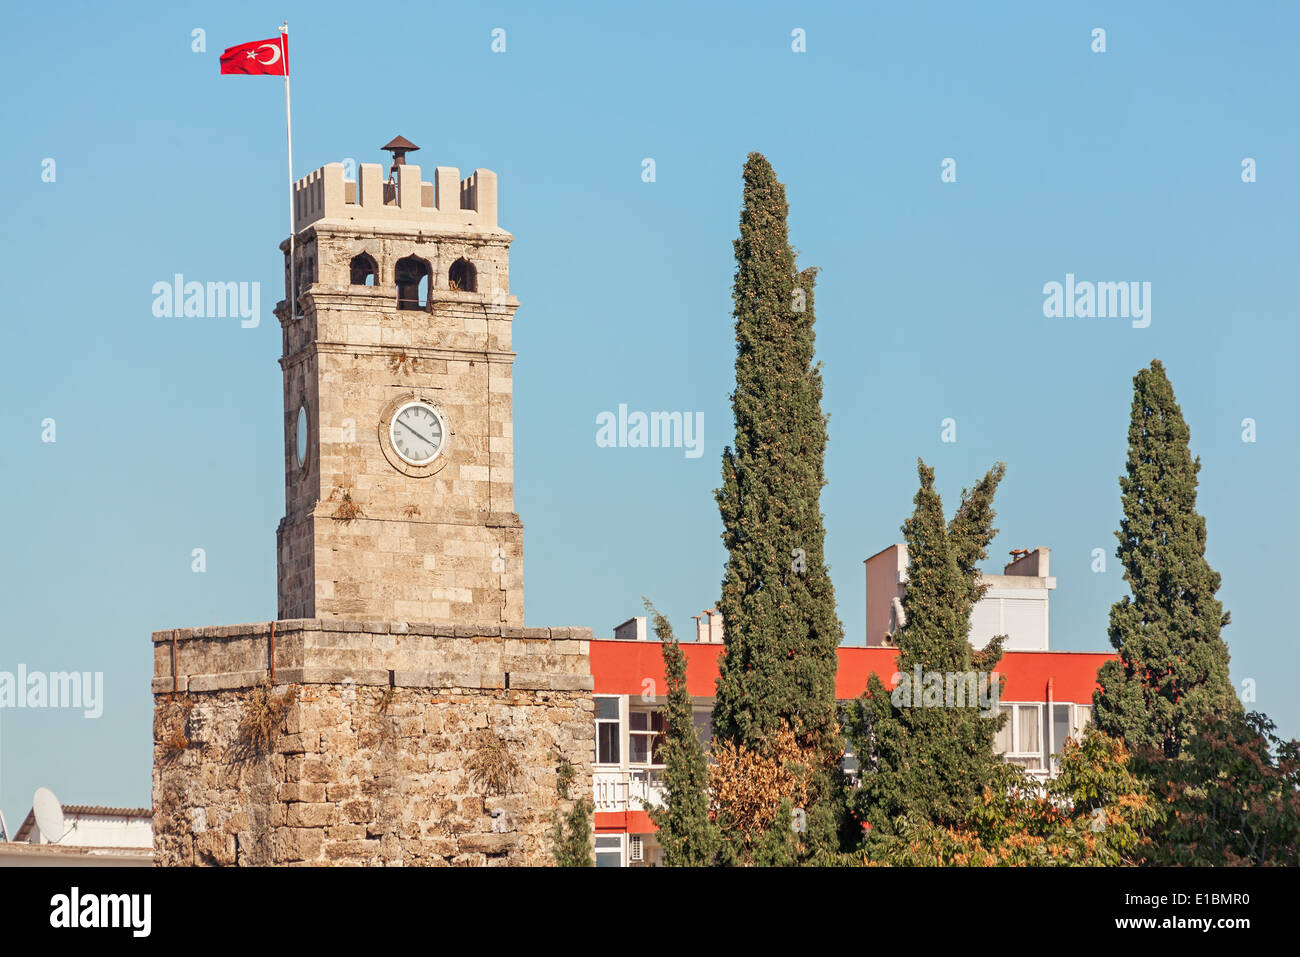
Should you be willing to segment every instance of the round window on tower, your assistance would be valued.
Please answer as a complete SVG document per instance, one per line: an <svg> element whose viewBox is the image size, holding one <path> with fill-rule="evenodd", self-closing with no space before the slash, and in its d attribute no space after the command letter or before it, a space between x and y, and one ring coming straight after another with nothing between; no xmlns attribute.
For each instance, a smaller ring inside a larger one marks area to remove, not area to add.
<svg viewBox="0 0 1300 957"><path fill-rule="evenodd" d="M299 468L303 468L307 460L308 437L309 427L305 402L299 409L297 417L296 434L296 462Z"/></svg>

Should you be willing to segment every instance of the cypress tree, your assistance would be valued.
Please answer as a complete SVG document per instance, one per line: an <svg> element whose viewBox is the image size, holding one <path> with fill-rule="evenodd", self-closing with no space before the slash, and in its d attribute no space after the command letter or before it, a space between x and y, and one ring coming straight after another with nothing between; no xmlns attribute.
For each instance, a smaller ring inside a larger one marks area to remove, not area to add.
<svg viewBox="0 0 1300 957"><path fill-rule="evenodd" d="M731 396L736 438L723 454L721 487L716 493L728 556L719 607L725 622L726 653L721 662L714 716L714 737L763 751L785 721L819 767L817 797L807 809L807 843L820 846L832 841L839 819L834 807L840 783L837 762L842 750L835 705L836 650L843 636L824 553L824 525L818 497L823 486L827 420L821 410L822 379L814 354L813 268L798 272L788 239L786 194L767 159L751 152L744 167L744 190L733 292L736 343L735 390Z"/></svg>
<svg viewBox="0 0 1300 957"><path fill-rule="evenodd" d="M589 796L572 800L570 792L577 771L567 759L562 759L556 774L557 807L552 813L552 832L553 856L557 867L594 867L592 815L594 811L594 804ZM561 803L570 803L567 813L562 811Z"/></svg>
<svg viewBox="0 0 1300 957"><path fill-rule="evenodd" d="M1003 636L996 637L978 653L968 643L970 612L988 587L980 582L978 563L987 557L987 546L994 536L992 500L1006 469L1000 462L971 490L963 491L962 502L950 523L945 526L941 499L934 487L934 471L918 460L920 483L912 516L901 526L908 549L908 577L902 601L906 620L897 637L900 683L892 696L877 674L870 675L867 692L854 705L849 735L861 763L861 784L852 801L857 816L881 835L895 834L901 825L961 825L980 804L986 787L994 783L1000 762L992 750L994 736L1005 715L983 716L979 698L970 703L968 684L964 707L947 700L947 674L979 673L988 702L990 673L1001 657ZM912 686L915 667L921 667L923 686ZM907 694L898 693L906 681Z"/></svg>
<svg viewBox="0 0 1300 957"><path fill-rule="evenodd" d="M667 807L651 809L650 817L658 829L658 839L664 853L664 861L667 866L707 866L713 863L717 846L717 833L709 814L708 773L705 751L694 726L692 702L687 686L687 665L685 656L667 619L643 596L645 606L652 616L656 637L661 643L667 686L667 706L665 712L665 738L660 750L664 765L663 782Z"/></svg>
<svg viewBox="0 0 1300 957"><path fill-rule="evenodd" d="M1241 712L1229 674L1229 653L1219 631L1230 619L1215 596L1221 580L1205 559L1206 520L1195 511L1200 460L1190 454L1188 428L1162 364L1155 360L1135 376L1126 475L1120 478L1123 510L1117 554L1125 568L1124 579L1133 591L1111 608L1109 636L1120 657L1102 666L1094 699L1096 725L1113 736L1121 736L1132 750L1153 750L1176 758L1194 726L1214 711Z"/></svg>

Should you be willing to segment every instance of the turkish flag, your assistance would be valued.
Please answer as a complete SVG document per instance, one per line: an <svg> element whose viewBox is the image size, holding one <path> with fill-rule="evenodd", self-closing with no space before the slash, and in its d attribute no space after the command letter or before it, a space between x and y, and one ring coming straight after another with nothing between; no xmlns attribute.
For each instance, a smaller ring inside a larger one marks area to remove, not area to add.
<svg viewBox="0 0 1300 957"><path fill-rule="evenodd" d="M282 35L277 38L247 43L227 48L220 57L220 74L270 75L283 76L288 75L287 60L287 37Z"/></svg>

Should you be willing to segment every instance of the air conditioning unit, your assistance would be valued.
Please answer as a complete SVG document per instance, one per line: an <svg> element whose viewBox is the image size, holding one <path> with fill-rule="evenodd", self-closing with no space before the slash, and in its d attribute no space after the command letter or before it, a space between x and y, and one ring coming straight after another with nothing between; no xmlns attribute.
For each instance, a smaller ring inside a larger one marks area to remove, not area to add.
<svg viewBox="0 0 1300 957"><path fill-rule="evenodd" d="M629 839L629 858L631 862L639 862L643 861L643 840L641 836L637 835L632 835Z"/></svg>

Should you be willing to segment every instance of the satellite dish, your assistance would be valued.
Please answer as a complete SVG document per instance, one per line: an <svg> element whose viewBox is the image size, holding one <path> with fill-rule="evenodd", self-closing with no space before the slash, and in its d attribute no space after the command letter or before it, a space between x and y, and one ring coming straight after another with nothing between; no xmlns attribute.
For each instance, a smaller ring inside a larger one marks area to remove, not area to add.
<svg viewBox="0 0 1300 957"><path fill-rule="evenodd" d="M51 843L57 843L65 834L63 809L58 799L50 789L41 786L35 792L33 798L33 812L37 826L45 839Z"/></svg>

